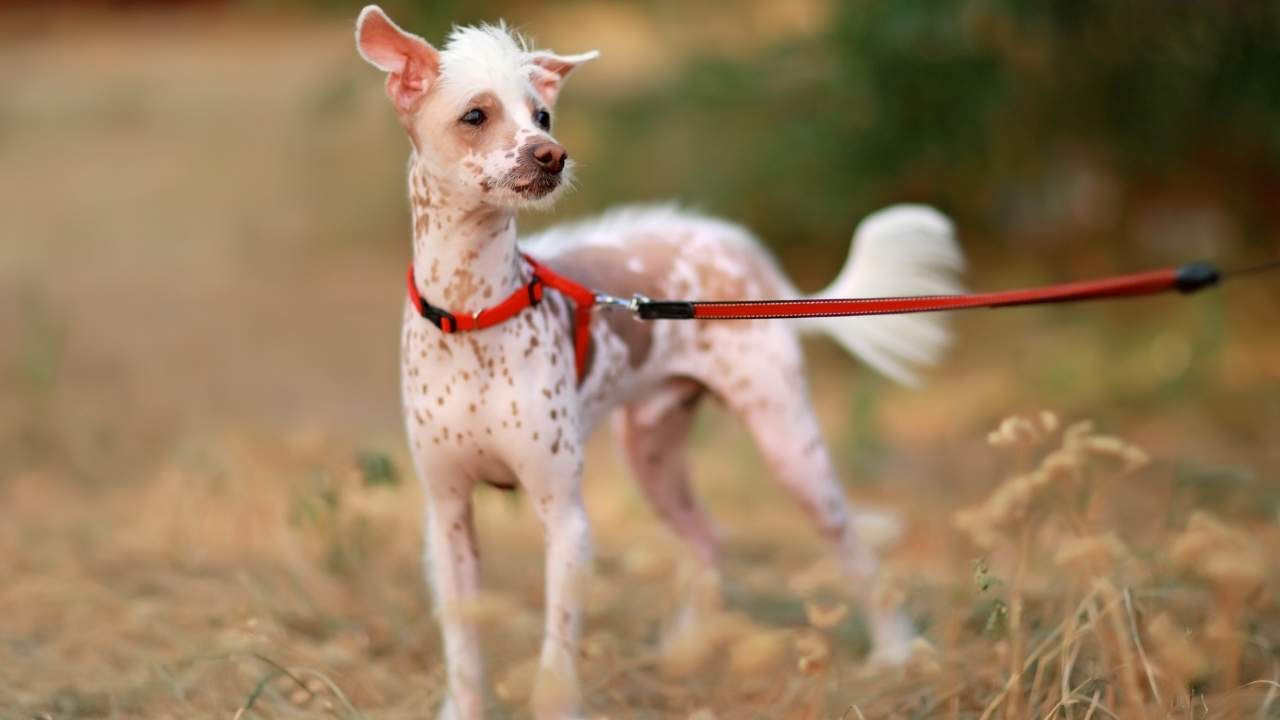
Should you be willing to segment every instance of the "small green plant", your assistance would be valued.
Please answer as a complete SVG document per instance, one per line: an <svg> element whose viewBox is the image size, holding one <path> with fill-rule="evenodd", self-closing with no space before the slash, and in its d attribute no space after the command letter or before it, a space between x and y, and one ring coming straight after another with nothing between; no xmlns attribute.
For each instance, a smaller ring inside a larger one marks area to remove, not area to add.
<svg viewBox="0 0 1280 720"><path fill-rule="evenodd" d="M362 450L357 453L356 461L361 474L363 484L368 487L384 486L389 487L395 487L399 485L400 475L394 463L387 454L376 450Z"/></svg>

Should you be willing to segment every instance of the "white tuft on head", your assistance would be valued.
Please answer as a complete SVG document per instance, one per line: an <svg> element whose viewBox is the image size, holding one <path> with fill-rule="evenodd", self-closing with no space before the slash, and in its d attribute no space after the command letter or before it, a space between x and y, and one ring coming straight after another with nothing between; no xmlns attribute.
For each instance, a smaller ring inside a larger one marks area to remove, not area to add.
<svg viewBox="0 0 1280 720"><path fill-rule="evenodd" d="M442 87L465 94L486 90L502 95L509 93L516 95L523 93L528 81L523 59L527 52L527 44L524 38L513 32L502 22L496 25L456 26L450 34L441 53Z"/></svg>
<svg viewBox="0 0 1280 720"><path fill-rule="evenodd" d="M557 63L557 78L562 79L578 64L594 59L600 55L595 51L569 56L559 56L547 51L535 51L526 37L500 21L496 24L483 24L476 26L454 26L440 55L441 61L442 89L464 99L472 93L483 91L495 92L501 97L516 97L537 89L533 84L535 76L546 69L549 62Z"/></svg>

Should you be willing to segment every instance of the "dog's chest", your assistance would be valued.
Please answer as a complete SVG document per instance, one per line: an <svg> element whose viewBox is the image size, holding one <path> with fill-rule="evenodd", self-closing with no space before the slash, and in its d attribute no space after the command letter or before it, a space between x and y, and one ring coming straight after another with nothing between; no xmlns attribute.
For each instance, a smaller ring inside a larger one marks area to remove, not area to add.
<svg viewBox="0 0 1280 720"><path fill-rule="evenodd" d="M527 309L503 324L481 331L445 334L406 306L401 348L402 395L410 439L415 452L471 458L496 457L504 460L539 449L558 454L576 447L580 433L578 399L572 347L558 311L557 301Z"/></svg>

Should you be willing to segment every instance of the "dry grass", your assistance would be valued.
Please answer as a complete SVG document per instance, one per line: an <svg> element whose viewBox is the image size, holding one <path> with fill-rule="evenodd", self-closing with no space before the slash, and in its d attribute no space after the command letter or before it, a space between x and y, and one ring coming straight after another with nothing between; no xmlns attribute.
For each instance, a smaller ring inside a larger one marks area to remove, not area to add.
<svg viewBox="0 0 1280 720"><path fill-rule="evenodd" d="M441 655L420 569L419 498L401 452L394 376L401 266L407 244L399 161L404 146L339 23L248 24L173 18L120 27L101 22L0 45L0 422L0 717L422 718L440 697ZM683 553L653 519L601 437L590 444L587 496L599 543L583 648L583 681L590 716L699 718L1276 717L1280 618L1276 598L1280 454L1280 314L1274 290L1255 282L1199 299L964 316L957 355L926 392L912 394L871 379L825 345L813 347L816 404L854 499L898 514L902 532L869 516L863 526L893 546L882 592L901 599L925 632L905 669L868 668L862 620L842 605L819 543L798 513L763 475L744 435L714 410L697 427L693 464L699 490L729 533L726 606L688 646L660 656L657 641L682 592ZM483 621L495 717L522 717L541 626L540 532L521 497L481 491L478 510L486 595L470 612ZM1061 407L1062 423L1040 415L998 423L1011 409ZM1008 285L1002 274L986 274L975 285ZM1087 416L1123 440L1075 422Z"/></svg>
<svg viewBox="0 0 1280 720"><path fill-rule="evenodd" d="M681 553L648 517L604 446L593 444L590 505L599 541L597 571L589 586L583 681L591 716L714 717L1124 717L1236 717L1274 707L1274 564L1260 550L1277 540L1276 528L1229 525L1198 511L1185 523L1137 536L1117 521L1114 485L1154 496L1163 482L1131 461L1137 450L1077 425L1039 442L1061 444L1026 472L1013 475L956 520L979 544L953 542L943 558L930 558L929 513L914 514L884 591L897 593L927 628L906 668L868 668L860 623L838 599L830 570L798 514L769 511L775 495L743 500L734 486L763 479L720 477L703 485L731 530L728 606L682 645L659 654L657 638L678 597ZM123 487L91 491L54 474L30 471L9 479L4 489L8 522L0 531L5 629L0 690L9 712L67 717L414 717L438 700L441 657L418 566L418 507L413 487L358 468L342 439L315 435L267 441L225 436L159 459L154 472ZM519 717L530 690L540 627L539 531L519 496L482 492L478 512L487 593L469 612L484 629L495 715ZM698 451L704 468L743 439L721 428ZM1041 472L1051 476L1018 506L1002 501L1011 487Z"/></svg>

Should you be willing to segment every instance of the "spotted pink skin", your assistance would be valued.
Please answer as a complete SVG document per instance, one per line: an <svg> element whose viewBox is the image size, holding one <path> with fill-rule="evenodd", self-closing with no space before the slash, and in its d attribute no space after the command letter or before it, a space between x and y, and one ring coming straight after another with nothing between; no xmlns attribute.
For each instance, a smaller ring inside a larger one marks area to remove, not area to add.
<svg viewBox="0 0 1280 720"><path fill-rule="evenodd" d="M471 496L478 482L519 489L526 493L546 533L546 617L533 710L538 718L578 717L580 713L575 659L581 630L583 582L589 573L592 537L581 494L584 443L589 433L608 413L642 493L715 579L720 551L719 535L690 490L684 452L692 417L703 398L714 397L747 425L777 481L792 495L837 552L854 588L870 588L877 561L854 538L850 511L809 401L799 340L791 323L763 321L641 323L614 311L598 310L591 321L591 350L581 384L576 377L569 301L551 290L542 302L496 328L445 335L405 301L401 346L402 397L410 450L426 499L426 557L444 638L449 694L439 714L447 718L483 718L483 673L476 628L462 611L478 594L478 561ZM623 296L638 292L656 298L743 299L793 296L797 292L756 240L738 226L665 207L621 210L589 223L558 227L517 244L515 213L528 200L496 181L518 170L521 149L550 135L506 113L500 132L469 144L448 138L454 110L431 96L429 76L419 98L407 98L390 73L389 93L415 146L409 167L414 272L425 300L456 313L469 313L497 303L529 280L519 249L591 288ZM910 635L895 609L878 607L862 596L879 651L900 655ZM382 12L366 10L356 34L395 45L404 40L382 25ZM560 83L546 96L547 74L535 73L531 101L552 106ZM471 97L495 96L504 107L523 106L489 87L467 88ZM363 53L398 68L386 47L362 48ZM428 139L421 129L442 127L447 137ZM697 620L686 612L685 627Z"/></svg>

